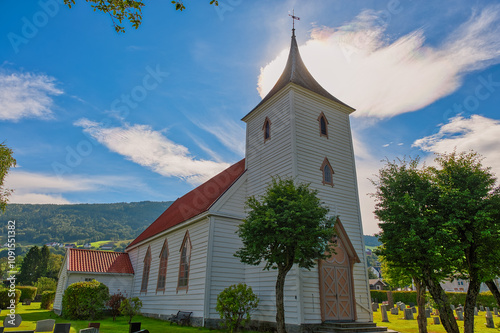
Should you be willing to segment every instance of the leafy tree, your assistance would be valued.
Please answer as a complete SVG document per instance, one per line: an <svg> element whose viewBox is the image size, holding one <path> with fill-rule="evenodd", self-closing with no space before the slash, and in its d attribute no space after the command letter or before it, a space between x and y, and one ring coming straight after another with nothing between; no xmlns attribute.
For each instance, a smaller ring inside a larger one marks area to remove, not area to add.
<svg viewBox="0 0 500 333"><path fill-rule="evenodd" d="M244 246L234 254L244 263L252 265L259 265L263 260L265 263L264 270L274 269L278 271L276 285L277 333L285 333L284 298L284 287L286 275L290 271L294 264L307 269L314 267L317 259L323 259L327 257L327 253L335 253L330 243L334 233L334 218L327 218L328 209L322 206L315 190L311 190L307 184L295 184L293 179L273 178L264 195L258 199L253 196L247 199L246 204L251 209L247 217L239 227L238 234Z"/></svg>
<svg viewBox="0 0 500 333"><path fill-rule="evenodd" d="M448 238L447 247L453 242L459 246L462 259L457 262L461 265L457 269L469 282L464 311L464 333L470 333L474 332L474 310L481 283L488 281L499 275L498 259L500 255L500 222L498 218L500 205L500 189L496 184L496 180L490 168L482 165L483 158L476 152L466 152L458 153L454 152L447 154L441 154L436 158L439 168L431 168L433 177L440 191L439 202L440 214L446 218L446 223L453 230L454 238Z"/></svg>
<svg viewBox="0 0 500 333"><path fill-rule="evenodd" d="M117 316L120 314L120 308L122 301L126 299L127 298L120 293L115 294L111 295L107 303L105 304L108 306L114 321L115 321Z"/></svg>
<svg viewBox="0 0 500 333"><path fill-rule="evenodd" d="M58 279L58 275L64 259L64 256L59 254L55 254L51 253L48 261L47 268L47 272L46 277L51 278L56 280Z"/></svg>
<svg viewBox="0 0 500 333"><path fill-rule="evenodd" d="M129 317L129 319L128 323L130 324L132 321L133 317L139 314L140 314L140 310L142 307L142 302L138 297L135 297L131 298L127 298L122 301L119 310L121 314L127 317Z"/></svg>
<svg viewBox="0 0 500 333"><path fill-rule="evenodd" d="M237 332L240 326L244 326L251 319L250 312L256 308L257 308L259 301L258 297L253 292L252 288L240 283L240 284L231 286L225 289L218 295L216 309L219 313L221 318L225 320L226 325L229 329L230 333Z"/></svg>
<svg viewBox="0 0 500 333"><path fill-rule="evenodd" d="M411 285L412 281L412 277L405 274L404 270L397 267L397 265L392 265L386 260L382 257L380 257L381 263L381 273L383 277L384 281L389 287L392 290L399 288L404 288Z"/></svg>
<svg viewBox="0 0 500 333"><path fill-rule="evenodd" d="M12 157L13 151L2 143L0 143L0 210L5 212L6 205L8 200L8 196L12 193L12 190L4 188L4 180L10 168L16 166L16 160Z"/></svg>
<svg viewBox="0 0 500 333"><path fill-rule="evenodd" d="M378 279L378 276L369 268L367 270L369 280L370 279Z"/></svg>
<svg viewBox="0 0 500 333"><path fill-rule="evenodd" d="M100 11L109 15L113 23L116 32L125 32L125 28L121 25L123 20L128 20L132 26L136 29L139 27L142 22L142 8L146 5L140 0L85 0L86 2L90 2L94 11ZM170 2L174 5L176 10L182 11L186 8L182 0L175 0ZM76 0L64 0L64 2L70 9L76 2ZM218 7L218 1L214 0L210 0L210 4L214 4Z"/></svg>
<svg viewBox="0 0 500 333"><path fill-rule="evenodd" d="M375 214L380 221L379 225L382 231L378 236L383 245L375 252L382 256L391 269L395 269L407 277L411 277L419 290L417 290L419 309L423 309L425 304L421 291L423 282L427 286L439 310L441 320L444 327L448 333L458 332L458 327L447 297L440 284L443 279L456 271L455 261L461 259L456 245L448 247L442 245L449 237L453 237L452 232L446 225L437 210L439 195L439 190L431 180L430 173L426 167L419 169L419 158L408 160L388 161L384 167L379 170L378 179L371 182L377 187L374 196L376 200ZM418 319L420 332L426 332L425 318L419 310Z"/></svg>
<svg viewBox="0 0 500 333"><path fill-rule="evenodd" d="M48 270L49 259L51 254L47 246L44 245L41 249L36 246L32 246L24 258L18 278L19 283L26 285L33 285L38 279L46 274Z"/></svg>
<svg viewBox="0 0 500 333"><path fill-rule="evenodd" d="M57 281L54 279L46 277L41 277L37 279L37 280L34 284L34 285L37 289L37 294L41 294L45 291L55 291L57 287Z"/></svg>

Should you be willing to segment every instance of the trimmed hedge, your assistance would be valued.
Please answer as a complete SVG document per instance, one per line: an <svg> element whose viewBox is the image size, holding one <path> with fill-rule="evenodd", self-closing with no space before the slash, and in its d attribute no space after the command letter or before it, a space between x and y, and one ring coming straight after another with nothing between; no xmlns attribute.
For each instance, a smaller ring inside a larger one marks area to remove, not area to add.
<svg viewBox="0 0 500 333"><path fill-rule="evenodd" d="M80 320L94 320L103 316L106 302L109 298L109 288L101 282L94 280L87 282L77 282L70 285L64 292L62 303L62 313L64 318Z"/></svg>
<svg viewBox="0 0 500 333"><path fill-rule="evenodd" d="M10 289L1 289L0 292L0 308L2 309L6 309L11 303L11 298L9 294L11 294L12 293ZM21 294L21 290L15 289L15 304L17 305L19 302Z"/></svg>
<svg viewBox="0 0 500 333"><path fill-rule="evenodd" d="M55 299L56 291L44 291L41 296L41 304L40 308L42 309L51 310Z"/></svg>
<svg viewBox="0 0 500 333"><path fill-rule="evenodd" d="M37 288L32 286L16 286L16 289L20 290L21 292L20 300L23 301L26 299L28 299L32 301L34 300L37 292Z"/></svg>
<svg viewBox="0 0 500 333"><path fill-rule="evenodd" d="M400 301L406 304L412 303L416 304L416 291L393 291L393 298L395 303ZM491 292L487 291L479 294L477 298L477 305L487 306L491 308L498 306L494 297ZM466 293L454 292L446 292L449 298L451 304L456 305L460 304L465 305ZM370 290L371 296L372 299L376 299L380 302L387 301L387 291L379 290ZM429 293L426 293L426 298L430 300L432 299Z"/></svg>

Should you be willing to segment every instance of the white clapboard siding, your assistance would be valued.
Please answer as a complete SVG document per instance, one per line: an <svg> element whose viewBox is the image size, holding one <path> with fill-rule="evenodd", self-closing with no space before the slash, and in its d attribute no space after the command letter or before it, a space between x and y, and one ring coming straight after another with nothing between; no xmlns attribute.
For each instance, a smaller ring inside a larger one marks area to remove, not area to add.
<svg viewBox="0 0 500 333"><path fill-rule="evenodd" d="M318 190L318 195L333 214L338 215L361 262L354 265L353 278L356 301L369 308L369 292L366 274L364 245L356 177L354 157L348 112L340 105L325 99L299 87L293 90L293 97L296 126L297 177L299 181L310 183L311 188ZM319 318L316 311L319 304L319 283L317 272L304 273L302 294L305 323L311 323L318 322ZM322 185L322 173L321 166L326 156L334 171L333 178L334 186ZM328 138L320 135L318 118L322 111L328 121ZM358 321L364 321L369 320L370 313L358 307L357 311ZM314 298L315 293L318 297Z"/></svg>
<svg viewBox="0 0 500 333"><path fill-rule="evenodd" d="M67 262L68 250L66 250L66 253L64 257L63 263L62 263L58 278L58 282L56 290L56 293L53 305L53 308L56 313L60 313L62 309L62 297L67 285Z"/></svg>
<svg viewBox="0 0 500 333"><path fill-rule="evenodd" d="M175 314L180 310L193 312L193 317L203 318L206 272L208 233L208 218L199 221L165 234L148 242L129 252L135 273L133 288L133 294L141 299L143 303L142 312L146 314L167 315ZM177 290L180 259L180 249L187 230L189 233L192 247L190 264L189 285L187 290ZM160 255L165 239L167 239L169 252L166 279L165 291L156 291L157 286ZM140 291L143 273L144 259L149 245L151 249L151 255L152 261L149 275L148 286L146 293Z"/></svg>
<svg viewBox="0 0 500 333"><path fill-rule="evenodd" d="M110 295L120 293L126 297L130 297L132 289L133 275L127 274L100 273L85 272L69 272L67 280L67 286L77 282L84 282L89 280L87 279L94 279L102 283L108 287Z"/></svg>
<svg viewBox="0 0 500 333"><path fill-rule="evenodd" d="M225 215L238 218L245 218L245 204L247 192L246 184L247 182L247 175L246 171L214 204L210 209L211 214L221 215Z"/></svg>

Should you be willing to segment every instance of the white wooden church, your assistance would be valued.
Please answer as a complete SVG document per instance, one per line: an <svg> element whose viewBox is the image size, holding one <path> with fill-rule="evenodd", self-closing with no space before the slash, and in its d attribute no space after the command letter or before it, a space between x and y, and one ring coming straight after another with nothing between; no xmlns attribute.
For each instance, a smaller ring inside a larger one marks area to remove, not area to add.
<svg viewBox="0 0 500 333"><path fill-rule="evenodd" d="M275 290L276 272L240 263L233 255L242 245L236 233L237 227L245 216L244 202L248 196L263 194L273 175L290 176L300 182L309 183L332 213L339 216L336 227L338 233L336 255L328 260L319 262L316 268L307 270L295 267L287 274L285 292L285 310L287 327L294 331L308 331L310 327L326 321L372 322L371 302L367 275L354 155L349 116L355 110L330 94L309 73L303 62L293 33L288 61L282 75L267 96L242 119L246 124L246 157L177 200L126 248L126 254L116 255L118 263L103 251L79 250L68 251L60 275L54 308L57 313L61 311L62 294L70 283L94 278L107 284L111 293L120 292L125 295L139 297L143 303L142 314L166 319L180 310L193 312L191 323L200 326L214 326L220 318L215 309L218 294L231 284L244 283L251 286L260 299L259 307L252 315L254 325L262 328L275 322Z"/></svg>

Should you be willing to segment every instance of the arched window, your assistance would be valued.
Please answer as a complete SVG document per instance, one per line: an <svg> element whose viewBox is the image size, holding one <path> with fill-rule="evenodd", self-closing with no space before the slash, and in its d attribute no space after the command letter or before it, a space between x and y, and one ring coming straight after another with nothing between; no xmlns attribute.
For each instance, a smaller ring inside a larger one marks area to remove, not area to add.
<svg viewBox="0 0 500 333"><path fill-rule="evenodd" d="M270 139L271 135L270 136L270 131L271 123L268 117L266 117L264 123L263 128L264 138L264 142Z"/></svg>
<svg viewBox="0 0 500 333"><path fill-rule="evenodd" d="M157 286L157 291L163 291L165 290L166 280L167 267L169 251L168 250L168 245L167 240L165 240L160 255L160 260L158 277Z"/></svg>
<svg viewBox="0 0 500 333"><path fill-rule="evenodd" d="M151 263L151 249L149 246L144 259L143 273L141 287L141 292L147 292L148 282Z"/></svg>
<svg viewBox="0 0 500 333"><path fill-rule="evenodd" d="M321 112L318 118L319 124L320 136L325 136L327 139L328 137L328 124L329 124L327 119L323 112Z"/></svg>
<svg viewBox="0 0 500 333"><path fill-rule="evenodd" d="M186 233L180 249L180 261L178 281L178 285L177 289L188 289L189 278L190 264L191 250L192 248L188 230Z"/></svg>
<svg viewBox="0 0 500 333"><path fill-rule="evenodd" d="M327 184L332 186L333 188L333 176L334 172L327 158L325 156L325 158L322 165L320 169L322 171L323 175L323 179L322 183L326 185Z"/></svg>

